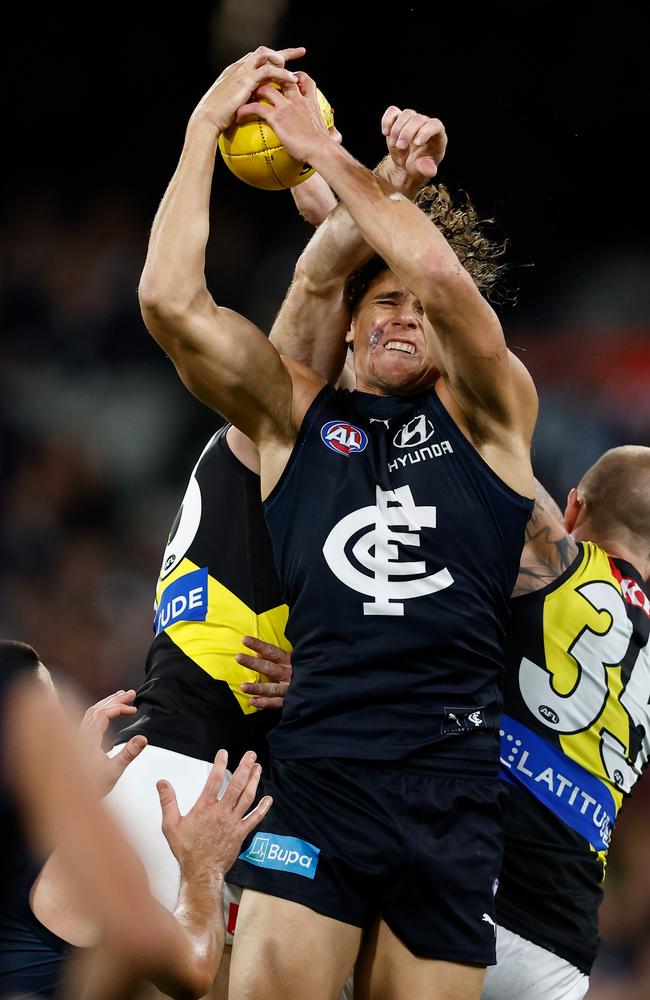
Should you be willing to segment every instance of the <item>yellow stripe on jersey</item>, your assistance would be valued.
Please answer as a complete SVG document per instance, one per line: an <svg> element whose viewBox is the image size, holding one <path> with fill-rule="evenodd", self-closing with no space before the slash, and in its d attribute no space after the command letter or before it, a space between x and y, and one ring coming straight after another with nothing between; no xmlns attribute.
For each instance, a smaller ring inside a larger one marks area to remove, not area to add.
<svg viewBox="0 0 650 1000"><path fill-rule="evenodd" d="M220 582L208 574L207 616L204 621L177 620L163 629L183 653L213 678L227 683L246 715L257 711L239 687L242 682L254 682L260 679L260 674L237 663L234 658L238 652L251 653L242 644L242 635L250 635L290 651L291 647L284 635L288 614L287 605L280 605L258 615ZM184 576L199 569L191 560L184 557L174 571L158 584L156 599L156 609L167 588Z"/></svg>

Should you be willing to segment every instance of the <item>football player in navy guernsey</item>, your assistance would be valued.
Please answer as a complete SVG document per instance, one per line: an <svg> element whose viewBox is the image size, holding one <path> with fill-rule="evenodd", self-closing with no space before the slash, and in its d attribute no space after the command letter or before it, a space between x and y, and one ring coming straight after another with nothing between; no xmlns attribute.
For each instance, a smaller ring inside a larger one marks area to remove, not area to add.
<svg viewBox="0 0 650 1000"><path fill-rule="evenodd" d="M647 585L650 574L650 447L624 446L607 451L570 492L565 515L538 482L535 506L527 529L506 643L506 677L504 711L501 722L501 774L510 789L505 814L505 846L497 896L497 964L488 969L481 1000L582 1000L588 989L590 971L598 949L598 918L607 854L616 815L645 767L650 749L650 598ZM274 680L243 685L259 705L280 706L291 677L290 658L281 648L258 643L259 657L246 656L244 663Z"/></svg>
<svg viewBox="0 0 650 1000"><path fill-rule="evenodd" d="M257 673L235 663L243 632L253 649L271 642L289 648L283 634L288 613L274 564L260 497L259 456L255 447L235 426L225 425L208 441L194 468L164 552L156 592L155 635L148 654L144 680L137 692L135 715L116 737L115 753L134 735L147 737L148 745L108 798L108 803L140 854L154 895L172 910L177 900L180 876L179 865L161 833L155 783L162 776L172 777L183 809L191 808L217 750L224 747L234 768L245 749L253 749L262 762L266 755L266 733L278 722L278 712L260 712L240 690L241 682L258 680ZM354 384L353 372L340 372L348 321L342 294L346 272L367 258L369 249L323 179L315 175L293 191L297 207L306 220L322 226L299 259L290 289L269 336L280 352L309 364L329 380ZM395 164L405 156L393 146L376 171L394 189L413 198L443 158L447 139L440 122L408 110L401 131L416 129L421 140L411 164ZM220 999L227 994L228 961L241 890L229 884L223 894L227 930L225 960L210 996ZM327 337L317 334L327 321Z"/></svg>
<svg viewBox="0 0 650 1000"><path fill-rule="evenodd" d="M501 859L502 831L498 720L504 632L534 490L529 447L537 412L536 392L524 366L508 352L498 319L442 233L425 212L386 187L328 134L316 109L314 81L287 70L285 63L304 54L303 48L276 51L262 47L225 69L190 117L181 159L154 221L139 293L144 320L194 394L229 419L254 442L260 453L262 494L278 572L290 610L286 633L294 648L294 678L279 724L270 736L271 760L266 786L275 806L234 867L232 880L244 887L231 971L230 997L338 997L357 956L364 928L374 940L354 983L358 997L479 998L485 967L494 962L495 886ZM349 334L354 350L357 391L335 390L311 368L282 358L262 332L242 316L215 303L205 284L204 265L216 142L223 129L252 113L270 123L292 156L312 164L344 204L365 240L384 263L361 284Z"/></svg>

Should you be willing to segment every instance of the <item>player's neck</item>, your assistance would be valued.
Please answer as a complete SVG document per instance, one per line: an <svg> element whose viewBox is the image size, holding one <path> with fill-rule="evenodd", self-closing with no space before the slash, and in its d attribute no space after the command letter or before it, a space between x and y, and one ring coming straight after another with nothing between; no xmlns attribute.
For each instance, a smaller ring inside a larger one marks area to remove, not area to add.
<svg viewBox="0 0 650 1000"><path fill-rule="evenodd" d="M650 553L642 554L639 545L631 545L611 536L601 536L597 537L591 532L589 539L594 542L610 556L630 563L639 573L645 581L650 580Z"/></svg>

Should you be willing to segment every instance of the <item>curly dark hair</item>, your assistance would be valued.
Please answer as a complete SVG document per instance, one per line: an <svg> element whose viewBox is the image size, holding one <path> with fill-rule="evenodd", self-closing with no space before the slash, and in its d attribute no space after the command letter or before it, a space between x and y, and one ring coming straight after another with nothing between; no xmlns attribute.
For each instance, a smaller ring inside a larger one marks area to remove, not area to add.
<svg viewBox="0 0 650 1000"><path fill-rule="evenodd" d="M498 242L490 239L482 230L482 226L493 224L494 219L481 219L467 194L463 192L463 202L455 206L446 187L441 184L425 186L419 193L415 202L441 232L481 292L488 298L497 298L496 285L509 266L499 260L506 250L507 241ZM350 314L354 315L364 294L370 285L388 266L380 256L374 255L369 261L348 276L345 286L344 295Z"/></svg>

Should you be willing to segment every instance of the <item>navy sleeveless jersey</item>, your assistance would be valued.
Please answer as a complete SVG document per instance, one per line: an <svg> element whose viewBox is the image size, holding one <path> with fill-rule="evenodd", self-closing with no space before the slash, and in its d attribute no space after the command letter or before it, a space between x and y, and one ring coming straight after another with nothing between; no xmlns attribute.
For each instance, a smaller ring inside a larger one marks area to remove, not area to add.
<svg viewBox="0 0 650 1000"><path fill-rule="evenodd" d="M516 576L532 502L504 484L462 435L433 390L410 397L384 397L324 387L310 406L284 473L264 505L276 562L290 612L286 634L293 647L293 676L280 723L269 740L277 758L340 757L392 760L421 755L497 762L504 634L509 614L509 599Z"/></svg>

